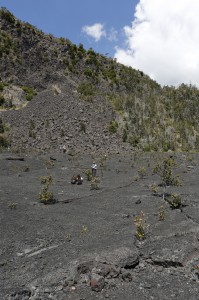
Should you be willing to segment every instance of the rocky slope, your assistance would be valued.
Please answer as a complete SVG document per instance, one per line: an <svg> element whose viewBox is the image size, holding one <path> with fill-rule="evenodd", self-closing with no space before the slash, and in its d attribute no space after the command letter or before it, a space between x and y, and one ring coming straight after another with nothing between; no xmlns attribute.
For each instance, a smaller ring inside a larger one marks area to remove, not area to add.
<svg viewBox="0 0 199 300"><path fill-rule="evenodd" d="M0 30L1 34L0 45L0 104L1 131L0 142L1 146L10 145L15 151L47 151L59 149L59 144L65 144L68 150L99 151L105 152L112 151L116 152L138 148L145 151L170 150L197 150L199 146L199 123L198 119L199 101L199 92L194 86L166 87L162 88L141 71L126 67L109 58L96 53L90 48L87 52L82 45L74 45L69 40L62 38L56 38L51 35L46 35L41 31L29 24L16 19L9 11L4 8L0 10Z"/></svg>

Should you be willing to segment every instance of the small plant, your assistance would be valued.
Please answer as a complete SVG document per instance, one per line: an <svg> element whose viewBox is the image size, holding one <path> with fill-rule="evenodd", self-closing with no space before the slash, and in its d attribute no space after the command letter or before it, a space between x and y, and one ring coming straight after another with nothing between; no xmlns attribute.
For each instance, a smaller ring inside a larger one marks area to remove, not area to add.
<svg viewBox="0 0 199 300"><path fill-rule="evenodd" d="M150 190L153 194L157 194L158 192L158 185L154 183L152 185L151 183Z"/></svg>
<svg viewBox="0 0 199 300"><path fill-rule="evenodd" d="M187 161L191 161L189 162L193 161L193 155L192 154L188 154L187 157Z"/></svg>
<svg viewBox="0 0 199 300"><path fill-rule="evenodd" d="M133 181L137 181L141 178L137 175L133 177Z"/></svg>
<svg viewBox="0 0 199 300"><path fill-rule="evenodd" d="M69 232L66 236L66 240L70 242L71 240L71 234Z"/></svg>
<svg viewBox="0 0 199 300"><path fill-rule="evenodd" d="M152 174L157 174L160 168L160 163L157 163L153 168L152 172L154 173Z"/></svg>
<svg viewBox="0 0 199 300"><path fill-rule="evenodd" d="M92 177L91 183L90 186L90 190L98 190L99 189L99 185L100 181L99 178L95 177Z"/></svg>
<svg viewBox="0 0 199 300"><path fill-rule="evenodd" d="M140 141L140 138L137 136L130 136L129 139L130 146L131 144L133 147L137 147Z"/></svg>
<svg viewBox="0 0 199 300"><path fill-rule="evenodd" d="M165 208L162 204L159 208L159 212L158 213L159 217L159 221L164 221L165 219Z"/></svg>
<svg viewBox="0 0 199 300"><path fill-rule="evenodd" d="M146 174L146 169L143 167L141 167L138 169L138 173L141 179L142 178L143 179Z"/></svg>
<svg viewBox="0 0 199 300"><path fill-rule="evenodd" d="M17 203L9 203L8 207L11 209L16 209L17 205Z"/></svg>
<svg viewBox="0 0 199 300"><path fill-rule="evenodd" d="M122 141L125 142L126 142L128 137L128 133L126 129L123 130Z"/></svg>
<svg viewBox="0 0 199 300"><path fill-rule="evenodd" d="M177 209L182 207L182 202L181 195L176 193L173 193L171 196L172 199L169 201L168 201L172 209Z"/></svg>
<svg viewBox="0 0 199 300"><path fill-rule="evenodd" d="M119 125L118 125L117 121L113 120L108 124L108 129L111 134L116 133Z"/></svg>
<svg viewBox="0 0 199 300"><path fill-rule="evenodd" d="M41 184L47 184L41 190L41 192L39 194L39 201L42 203L47 204L51 204L56 202L54 196L53 192L49 190L50 186L52 186L53 182L53 179L51 175L49 176L44 176L40 177Z"/></svg>
<svg viewBox="0 0 199 300"><path fill-rule="evenodd" d="M146 223L145 215L143 211L141 211L141 213L135 217L134 222L135 227L136 225L136 230L135 235L138 240L144 240L146 237L146 232L148 227Z"/></svg>
<svg viewBox="0 0 199 300"><path fill-rule="evenodd" d="M2 134L1 136L0 134L0 148L5 148L9 146L10 144L7 137L6 136Z"/></svg>
<svg viewBox="0 0 199 300"><path fill-rule="evenodd" d="M0 92L2 92L3 91L5 86L7 85L2 82L0 82Z"/></svg>
<svg viewBox="0 0 199 300"><path fill-rule="evenodd" d="M41 184L45 184L49 185L53 184L53 179L52 175L48 175L50 176L41 176L40 179Z"/></svg>
<svg viewBox="0 0 199 300"><path fill-rule="evenodd" d="M86 174L87 181L91 181L92 179L92 171L89 169L88 169L84 171L85 176Z"/></svg>
<svg viewBox="0 0 199 300"><path fill-rule="evenodd" d="M84 83L82 83L78 86L77 91L80 94L84 96L93 96L94 94L94 85L93 87L92 83L88 82Z"/></svg>
<svg viewBox="0 0 199 300"><path fill-rule="evenodd" d="M45 160L46 169L49 169L53 167L54 166L54 162L51 160L47 160L46 162Z"/></svg>
<svg viewBox="0 0 199 300"><path fill-rule="evenodd" d="M173 182L171 183L175 186L181 186L182 185L182 181L179 176L180 175L175 175L177 176L173 177Z"/></svg>
<svg viewBox="0 0 199 300"><path fill-rule="evenodd" d="M88 231L88 227L83 225L82 228L82 233L86 234Z"/></svg>
<svg viewBox="0 0 199 300"><path fill-rule="evenodd" d="M104 155L100 160L100 165L101 167L105 167L106 162L107 158L107 155Z"/></svg>
<svg viewBox="0 0 199 300"><path fill-rule="evenodd" d="M38 94L36 92L33 88L24 86L22 88L25 93L26 100L28 101L32 100L32 98L36 95Z"/></svg>
<svg viewBox="0 0 199 300"><path fill-rule="evenodd" d="M43 188L42 188L41 192L39 194L39 198L40 202L46 204L50 204L55 202L54 196L52 192L47 189L50 187L46 186Z"/></svg>
<svg viewBox="0 0 199 300"><path fill-rule="evenodd" d="M163 201L165 198L166 187L170 185L175 185L178 183L180 183L179 178L180 177L174 177L172 173L172 168L177 165L176 164L173 158L174 157L165 158L162 164L159 164L159 163L154 167L153 172L158 174L160 176L162 183L161 181L161 186L163 186Z"/></svg>

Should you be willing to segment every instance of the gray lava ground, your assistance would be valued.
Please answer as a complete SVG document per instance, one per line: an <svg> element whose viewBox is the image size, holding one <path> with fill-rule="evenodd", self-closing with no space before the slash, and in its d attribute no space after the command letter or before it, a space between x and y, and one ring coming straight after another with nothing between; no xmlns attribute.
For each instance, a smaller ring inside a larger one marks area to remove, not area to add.
<svg viewBox="0 0 199 300"><path fill-rule="evenodd" d="M67 299L76 300L111 299L126 300L163 299L195 300L199 299L199 160L198 154L173 154L177 165L174 169L174 174L179 175L183 185L168 187L166 191L168 195L174 193L180 194L183 206L179 209L172 209L167 201L162 199L162 186L155 195L150 188L152 184L160 185L161 181L159 176L153 173L153 169L156 163L169 155L156 153L146 154L115 155L106 157L100 156L79 155L71 156L67 154L37 155L16 154L9 152L1 152L0 158L0 299L9 300L41 300L52 299L63 300ZM53 177L52 191L57 202L48 206L38 202L38 196L42 187L40 177L49 175ZM94 158L98 165L97 177L101 182L97 184L100 189L91 189L91 182L86 180L85 170L89 169ZM136 228L134 221L142 210L144 214L145 228L145 239L141 240L136 238ZM84 178L83 185L71 185L70 180L71 176L80 173ZM163 221L159 221L159 210L162 205L166 216ZM138 177L139 171L143 166L147 173L142 178Z"/></svg>

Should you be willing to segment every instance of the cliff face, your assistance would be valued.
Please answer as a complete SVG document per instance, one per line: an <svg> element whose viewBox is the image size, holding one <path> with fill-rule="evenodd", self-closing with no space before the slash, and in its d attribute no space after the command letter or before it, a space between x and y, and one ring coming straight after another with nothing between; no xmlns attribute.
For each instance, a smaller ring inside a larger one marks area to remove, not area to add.
<svg viewBox="0 0 199 300"><path fill-rule="evenodd" d="M144 150L186 150L198 148L198 114L199 92L195 87L183 85L178 88L168 87L162 88L142 72L124 66L111 59L96 53L91 49L87 51L80 45L76 46L66 39L46 35L32 25L19 21L7 9L0 9L0 16L0 102L1 108L0 115L4 128L4 134L13 148L17 150L40 151L48 151L58 149L60 144L65 144L67 149L89 151L116 152L138 148Z"/></svg>

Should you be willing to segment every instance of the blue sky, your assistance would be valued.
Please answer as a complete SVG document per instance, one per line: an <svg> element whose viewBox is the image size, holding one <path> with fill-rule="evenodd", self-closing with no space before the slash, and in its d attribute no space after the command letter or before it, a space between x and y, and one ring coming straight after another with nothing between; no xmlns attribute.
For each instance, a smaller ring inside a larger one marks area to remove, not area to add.
<svg viewBox="0 0 199 300"><path fill-rule="evenodd" d="M0 6L5 7L19 19L30 23L46 33L50 33L57 37L63 37L67 38L76 44L82 43L86 49L92 48L97 52L104 54L109 52L108 56L113 56L115 51L114 48L117 45L123 46L125 39L123 31L123 27L127 25L130 26L133 19L135 7L138 2L137 0L56 0L0 0ZM102 36L98 41L90 35L86 34L85 26L92 26L95 24L102 24L104 34Z"/></svg>
<svg viewBox="0 0 199 300"><path fill-rule="evenodd" d="M57 37L61 37L68 38L72 43L79 44L83 44L85 49L91 48L102 54L108 53L108 57L113 57L119 62L144 72L163 86L168 85L178 86L182 83L195 85L199 87L199 20L198 16L199 6L199 0L56 0L0 0L0 7L5 7L19 19L30 23L46 33L50 33Z"/></svg>

